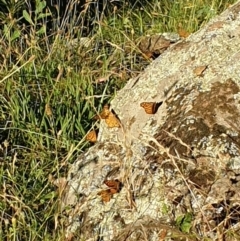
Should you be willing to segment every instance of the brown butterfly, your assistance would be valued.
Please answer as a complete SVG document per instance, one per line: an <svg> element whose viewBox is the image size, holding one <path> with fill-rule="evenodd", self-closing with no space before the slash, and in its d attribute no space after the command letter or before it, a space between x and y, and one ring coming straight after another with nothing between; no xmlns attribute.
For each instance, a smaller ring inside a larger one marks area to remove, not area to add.
<svg viewBox="0 0 240 241"><path fill-rule="evenodd" d="M104 203L105 202L109 202L111 199L113 195L110 190L111 189L106 189L108 190L101 190L99 193L98 191L98 195L100 195Z"/></svg>
<svg viewBox="0 0 240 241"><path fill-rule="evenodd" d="M90 142L95 143L97 140L97 132L94 130L90 131L86 136L86 140Z"/></svg>
<svg viewBox="0 0 240 241"><path fill-rule="evenodd" d="M93 118L96 119L106 119L109 115L111 112L109 109L109 105L104 105L103 110L99 114L94 116Z"/></svg>
<svg viewBox="0 0 240 241"><path fill-rule="evenodd" d="M144 109L147 114L155 114L160 106L161 106L163 102L143 102L139 105L144 108Z"/></svg>
<svg viewBox="0 0 240 241"><path fill-rule="evenodd" d="M121 186L121 182L117 179L115 180L105 180L104 183L106 185L110 188L111 189L109 189L112 194L114 194L120 191Z"/></svg>
<svg viewBox="0 0 240 241"><path fill-rule="evenodd" d="M191 33L186 30L182 28L179 28L177 32L178 32L179 36L182 38L187 38L190 34Z"/></svg>
<svg viewBox="0 0 240 241"><path fill-rule="evenodd" d="M167 235L167 229L162 229L160 233L159 234L159 241L164 241Z"/></svg>
<svg viewBox="0 0 240 241"><path fill-rule="evenodd" d="M120 122L114 113L109 110L109 105L104 105L102 112L98 115L94 116L94 119L105 119L105 121L107 125L109 128L120 127Z"/></svg>
<svg viewBox="0 0 240 241"><path fill-rule="evenodd" d="M117 179L113 180L104 180L104 184L108 186L109 188L110 189L100 191L99 193L98 191L98 196L99 194L104 202L109 202L113 195L114 194L118 193L120 191L122 183Z"/></svg>
<svg viewBox="0 0 240 241"><path fill-rule="evenodd" d="M106 119L105 120L106 123L109 128L120 127L120 122L118 118L116 117L114 113L110 112L110 113Z"/></svg>

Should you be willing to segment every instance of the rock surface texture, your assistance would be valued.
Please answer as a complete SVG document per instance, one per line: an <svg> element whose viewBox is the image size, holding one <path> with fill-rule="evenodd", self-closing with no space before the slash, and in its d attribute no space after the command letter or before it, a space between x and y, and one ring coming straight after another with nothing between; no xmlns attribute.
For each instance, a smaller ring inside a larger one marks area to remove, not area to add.
<svg viewBox="0 0 240 241"><path fill-rule="evenodd" d="M68 220L66 231L67 240L111 241L122 240L147 240L151 241L168 240L217 240L240 240L240 48L240 1L211 21L203 28L186 39L173 44L136 79L131 79L112 101L111 106L121 121L121 128L108 128L102 119L97 143L79 157L70 169L62 207L66 209ZM147 114L140 105L143 102L163 102L155 114ZM105 184L106 180L118 180L119 186L115 189ZM190 232L185 234L183 225L189 225ZM183 217L181 222L176 225L176 220ZM190 221L185 219L188 214Z"/></svg>

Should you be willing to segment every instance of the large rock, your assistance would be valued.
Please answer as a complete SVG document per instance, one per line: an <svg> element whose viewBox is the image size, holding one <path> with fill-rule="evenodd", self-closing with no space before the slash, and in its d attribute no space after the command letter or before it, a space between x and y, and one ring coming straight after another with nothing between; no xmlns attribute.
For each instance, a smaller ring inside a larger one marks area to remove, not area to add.
<svg viewBox="0 0 240 241"><path fill-rule="evenodd" d="M153 240L197 240L204 240L205 236L213 240L239 240L240 214L240 99L240 4L239 2L211 21L198 32L173 45L149 66L138 78L130 80L114 99L111 105L121 121L121 128L108 128L102 119L97 143L78 158L69 171L68 181L62 206L67 210L68 221L67 226L67 240ZM140 103L145 102L160 102L164 102L153 115L146 114ZM119 179L122 186L115 194L102 190L109 189L103 181ZM181 232L190 228L191 235Z"/></svg>

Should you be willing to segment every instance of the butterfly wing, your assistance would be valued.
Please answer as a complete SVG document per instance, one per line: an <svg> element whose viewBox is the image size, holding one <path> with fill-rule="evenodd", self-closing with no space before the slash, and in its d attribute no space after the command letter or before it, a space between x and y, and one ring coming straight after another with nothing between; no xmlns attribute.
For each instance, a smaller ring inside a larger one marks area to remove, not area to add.
<svg viewBox="0 0 240 241"><path fill-rule="evenodd" d="M111 194L115 194L119 191L113 188L108 189L110 190Z"/></svg>
<svg viewBox="0 0 240 241"><path fill-rule="evenodd" d="M111 112L109 109L109 106L108 105L104 105L103 109L102 110L100 114L99 112L99 114L94 116L93 118L97 120L100 119L107 119L109 115Z"/></svg>
<svg viewBox="0 0 240 241"><path fill-rule="evenodd" d="M99 114L94 116L93 118L98 120L99 119L105 119L105 121L107 125L109 128L120 127L120 122L119 120L114 113L109 110L109 106L108 105L104 105L102 112Z"/></svg>
<svg viewBox="0 0 240 241"><path fill-rule="evenodd" d="M139 105L144 108L145 112L148 114L153 114L154 110L154 106L155 102L144 102Z"/></svg>
<svg viewBox="0 0 240 241"><path fill-rule="evenodd" d="M93 130L89 132L86 137L86 140L90 142L94 142L93 143L97 141L97 134L95 130Z"/></svg>
<svg viewBox="0 0 240 241"><path fill-rule="evenodd" d="M143 102L139 105L144 108L145 112L148 114L155 114L160 106L161 106L162 102Z"/></svg>
<svg viewBox="0 0 240 241"><path fill-rule="evenodd" d="M108 118L108 117L111 112L109 109L109 106L108 105L104 105L102 112L100 114L101 119L105 119Z"/></svg>
<svg viewBox="0 0 240 241"><path fill-rule="evenodd" d="M110 188L116 189L118 192L120 188L120 181L116 179L117 180L105 180L104 183L106 185Z"/></svg>
<svg viewBox="0 0 240 241"><path fill-rule="evenodd" d="M102 191L98 192L98 195L100 195L102 199L103 202L109 202L111 199L113 195L110 190L111 189L106 189L108 190L100 190Z"/></svg>
<svg viewBox="0 0 240 241"><path fill-rule="evenodd" d="M120 127L120 122L116 116L111 112L110 113L106 119L105 120L106 123L109 128Z"/></svg>

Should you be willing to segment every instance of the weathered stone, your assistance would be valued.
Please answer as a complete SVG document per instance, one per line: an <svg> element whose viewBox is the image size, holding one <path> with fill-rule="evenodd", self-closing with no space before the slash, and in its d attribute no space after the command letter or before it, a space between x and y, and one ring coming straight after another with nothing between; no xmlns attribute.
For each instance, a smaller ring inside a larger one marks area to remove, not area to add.
<svg viewBox="0 0 240 241"><path fill-rule="evenodd" d="M127 84L116 96L111 105L121 121L121 128L110 129L102 122L97 143L78 158L69 171L68 182L62 206L68 211L67 239L86 240L159 240L164 234L167 240L203 240L205 236L213 240L237 240L240 235L240 203L239 199L240 175L240 60L240 2L238 2L197 32L186 39L171 46L142 73L138 78L130 80ZM109 202L103 202L98 192L107 188L103 183L105 179L118 179L123 185L122 189L113 195ZM193 214L192 231L195 235L183 234L174 224L175 218L188 213ZM139 104L145 102L163 102L155 115L147 115ZM196 74L196 68L206 66L200 74Z"/></svg>

